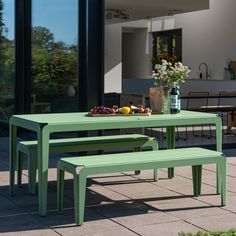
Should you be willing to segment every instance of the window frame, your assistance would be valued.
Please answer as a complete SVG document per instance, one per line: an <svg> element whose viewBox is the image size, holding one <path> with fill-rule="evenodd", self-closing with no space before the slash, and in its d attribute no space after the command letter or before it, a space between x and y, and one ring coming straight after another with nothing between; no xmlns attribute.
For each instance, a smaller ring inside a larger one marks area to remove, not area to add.
<svg viewBox="0 0 236 236"><path fill-rule="evenodd" d="M78 0L78 50L78 62L79 60L78 73L79 77L78 82L79 93L78 100L78 111L86 111L91 107L97 105L102 104L104 93L104 31L105 23L104 19L105 11L105 4L104 0ZM32 19L32 0L15 0L15 114L23 114L31 112L31 90L32 84L31 71L32 51L31 47Z"/></svg>

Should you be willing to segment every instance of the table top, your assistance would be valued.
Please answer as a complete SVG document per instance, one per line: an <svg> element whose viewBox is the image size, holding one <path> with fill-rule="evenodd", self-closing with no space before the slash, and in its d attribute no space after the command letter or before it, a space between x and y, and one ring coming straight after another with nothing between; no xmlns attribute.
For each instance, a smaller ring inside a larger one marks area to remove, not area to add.
<svg viewBox="0 0 236 236"><path fill-rule="evenodd" d="M195 124L200 124L210 122L214 123L217 118L220 118L215 114L200 112L188 111L182 110L179 114L153 114L149 116L122 116L100 117L94 117L88 116L88 113L79 113L81 112L73 113L59 113L41 114L19 115L13 115L10 119L10 123L14 125L32 130L36 130L40 127L44 127L46 126L57 129L57 131L72 131L76 127L74 131L85 130L95 130L108 129L117 128L115 129L124 128L153 127L170 126L176 125Z"/></svg>
<svg viewBox="0 0 236 236"><path fill-rule="evenodd" d="M200 118L206 118L215 117L215 114L210 114L202 112L198 112L183 110L179 113L175 114L152 114L148 116L134 116L130 115L124 116L115 115L109 116L94 116L96 117L91 116L86 112L64 113L55 113L37 114L12 115L11 119L22 120L26 120L37 123L46 124L44 123L51 124L66 123L70 123L97 122L121 121L138 120L151 120L155 119L161 120L170 119L193 118L193 117Z"/></svg>

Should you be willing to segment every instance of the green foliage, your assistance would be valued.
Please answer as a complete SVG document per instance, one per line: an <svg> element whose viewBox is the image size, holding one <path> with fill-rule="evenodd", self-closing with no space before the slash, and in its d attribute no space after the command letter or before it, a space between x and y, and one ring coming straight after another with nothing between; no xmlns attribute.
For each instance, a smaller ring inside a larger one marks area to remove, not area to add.
<svg viewBox="0 0 236 236"><path fill-rule="evenodd" d="M231 229L231 230L224 232L198 232L197 234L187 233L180 233L179 236L236 236L236 229Z"/></svg>
<svg viewBox="0 0 236 236"><path fill-rule="evenodd" d="M3 12L3 5L2 0L0 0L0 65L2 65L4 60L4 51L2 43L3 43L3 29L4 25L2 16ZM3 73L2 66L0 66L0 78L1 78Z"/></svg>
<svg viewBox="0 0 236 236"><path fill-rule="evenodd" d="M1 94L9 95L9 93L13 93L14 85L13 87L14 75L14 51L13 42L9 40L4 39L2 43L0 45L0 80ZM9 90L10 88L11 92Z"/></svg>
<svg viewBox="0 0 236 236"><path fill-rule="evenodd" d="M13 42L11 41L5 41L4 45L3 43L5 62L4 60L3 67L3 72L4 78L5 80L13 82L14 72L14 51Z"/></svg>
<svg viewBox="0 0 236 236"><path fill-rule="evenodd" d="M56 42L55 43L53 35L47 28L38 26L33 28L32 43L32 74L33 88L35 93L43 94L48 93L65 94L65 87L70 84L74 83L77 79L77 47L73 46L67 47L64 42L60 41Z"/></svg>
<svg viewBox="0 0 236 236"><path fill-rule="evenodd" d="M3 21L3 14L4 6L2 0L0 0L0 89L0 94L1 98L6 97L6 98L10 95L13 94L14 88L13 84L14 78L14 52L13 41L7 39L3 34L7 33L7 29ZM8 116L12 115L14 107L12 103L12 99L9 103L9 99L2 99L3 106L5 114Z"/></svg>
<svg viewBox="0 0 236 236"><path fill-rule="evenodd" d="M46 27L37 26L32 29L32 85L33 89L32 93L41 94L59 94L64 95L66 87L71 84L75 85L77 80L78 56L77 46L73 45L67 46L64 42L60 41L56 42L52 33ZM0 43L0 86L2 89L2 93L9 94L9 88L13 88L14 74L14 42L0 36L2 43Z"/></svg>
<svg viewBox="0 0 236 236"><path fill-rule="evenodd" d="M4 6L2 0L0 0L0 80L2 91L4 91L3 87L10 87L9 84L10 83L13 81L13 75L14 59L14 55L13 42L9 40L3 35L7 30L3 21L3 14Z"/></svg>
<svg viewBox="0 0 236 236"><path fill-rule="evenodd" d="M64 91L65 85L72 82L76 80L77 76L77 60L76 53L72 52L68 52L59 50L56 50L49 52L46 49L34 47L32 55L32 76L34 87L35 89L39 90L43 93L49 91L57 93L63 93Z"/></svg>
<svg viewBox="0 0 236 236"><path fill-rule="evenodd" d="M0 0L0 37L2 37L3 32L4 24L2 16L3 14L3 5L2 0Z"/></svg>
<svg viewBox="0 0 236 236"><path fill-rule="evenodd" d="M37 26L38 27L33 27L32 32L32 45L35 46L43 48L49 48L52 44L54 40L53 34L45 27Z"/></svg>

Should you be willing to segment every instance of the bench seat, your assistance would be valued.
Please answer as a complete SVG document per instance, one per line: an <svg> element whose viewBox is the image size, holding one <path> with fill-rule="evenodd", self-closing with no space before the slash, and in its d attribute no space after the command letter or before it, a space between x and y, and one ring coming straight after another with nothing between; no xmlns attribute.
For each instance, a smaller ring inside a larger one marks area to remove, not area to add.
<svg viewBox="0 0 236 236"><path fill-rule="evenodd" d="M87 151L91 151L106 150L120 148L130 148L134 151L139 151L145 147L150 147L154 150L158 149L157 148L157 141L155 138L140 134L128 134L124 135L117 135L105 136L87 137L75 138L57 139L53 139L49 140L49 152L52 153L80 152ZM23 141L19 142L17 146L18 160L18 185L21 185L22 180L22 176L23 162L24 154L28 157L29 183L29 194L35 194L36 187L35 186L36 179L37 161L37 140L32 141ZM155 178L157 178L157 174L155 170Z"/></svg>
<svg viewBox="0 0 236 236"><path fill-rule="evenodd" d="M58 212L63 213L64 177L64 171L68 172L72 174L74 179L74 191L75 213L75 220L76 224L80 225L83 223L85 202L86 182L87 176L96 174L120 172L128 171L153 169L162 168L167 168L187 166L192 166L193 182L194 195L200 195L201 191L201 185L202 165L207 164L216 164L220 171L221 201L222 206L226 204L226 158L222 153L201 148L184 148L180 149L174 149L154 151L148 151L142 152L114 154L84 157L61 158L57 165L58 171L58 180L57 184L58 190L57 196L58 200Z"/></svg>

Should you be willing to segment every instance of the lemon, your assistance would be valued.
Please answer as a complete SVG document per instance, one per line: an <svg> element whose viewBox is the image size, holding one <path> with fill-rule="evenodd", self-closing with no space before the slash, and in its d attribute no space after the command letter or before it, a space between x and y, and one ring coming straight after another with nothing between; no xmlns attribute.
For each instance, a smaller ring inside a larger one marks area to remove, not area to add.
<svg viewBox="0 0 236 236"><path fill-rule="evenodd" d="M127 106L121 108L121 113L125 114L129 114L131 112L131 108Z"/></svg>

